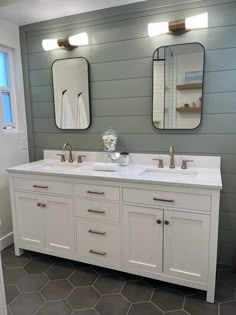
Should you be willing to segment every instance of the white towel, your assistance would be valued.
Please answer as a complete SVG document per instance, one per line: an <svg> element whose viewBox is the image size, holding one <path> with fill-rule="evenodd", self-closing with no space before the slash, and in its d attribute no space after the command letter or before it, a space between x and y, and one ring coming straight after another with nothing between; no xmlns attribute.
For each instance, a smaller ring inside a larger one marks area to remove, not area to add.
<svg viewBox="0 0 236 315"><path fill-rule="evenodd" d="M87 115L84 101L82 95L81 95L82 93L81 92L78 96L77 101L77 115L76 128L80 129L84 129L88 128L89 122L88 124L88 119Z"/></svg>
<svg viewBox="0 0 236 315"><path fill-rule="evenodd" d="M68 97L66 93L65 91L65 93L61 95L61 105L59 109L59 113L60 120L59 127L63 129L74 129L75 127L75 123L72 112Z"/></svg>
<svg viewBox="0 0 236 315"><path fill-rule="evenodd" d="M112 163L95 163L93 166L93 170L98 171L107 171L114 172L118 171L119 167L118 164Z"/></svg>

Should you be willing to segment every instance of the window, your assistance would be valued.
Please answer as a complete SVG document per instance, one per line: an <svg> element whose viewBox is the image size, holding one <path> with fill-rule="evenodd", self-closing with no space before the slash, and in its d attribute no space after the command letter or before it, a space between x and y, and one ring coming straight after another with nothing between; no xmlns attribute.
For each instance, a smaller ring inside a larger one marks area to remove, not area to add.
<svg viewBox="0 0 236 315"><path fill-rule="evenodd" d="M12 50L0 46L0 106L1 104L0 110L0 114L1 124L5 130L11 129L15 129L16 125L15 120L15 89L14 82L13 61Z"/></svg>

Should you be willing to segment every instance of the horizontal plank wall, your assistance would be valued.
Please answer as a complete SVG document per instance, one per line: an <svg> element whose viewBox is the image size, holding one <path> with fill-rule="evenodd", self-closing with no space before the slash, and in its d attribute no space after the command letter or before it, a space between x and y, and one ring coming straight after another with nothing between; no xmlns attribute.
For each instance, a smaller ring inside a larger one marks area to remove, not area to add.
<svg viewBox="0 0 236 315"><path fill-rule="evenodd" d="M70 141L75 149L88 150L103 150L101 134L107 127L112 126L119 134L118 150L126 149L132 152L148 152L159 153L168 152L169 146L173 144L177 153L209 155L222 155L223 190L221 200L219 246L219 262L231 263L236 253L236 63L236 2L224 0L185 1L171 0L154 1L150 1L42 22L22 27L21 37L30 150L32 160L42 158L42 149L60 149L65 141ZM190 131L159 131L152 126L152 54L158 46L199 41L206 48L206 58L202 124L198 129ZM51 66L56 59L84 56L90 62L92 126L86 131L65 131L57 129L54 122L54 117ZM209 12L209 28L192 31L180 36L163 35L153 38L148 37L147 26L149 22L174 20L198 14ZM57 50L49 52L42 51L41 41L46 38L63 38L86 30L89 37L89 45L69 51Z"/></svg>

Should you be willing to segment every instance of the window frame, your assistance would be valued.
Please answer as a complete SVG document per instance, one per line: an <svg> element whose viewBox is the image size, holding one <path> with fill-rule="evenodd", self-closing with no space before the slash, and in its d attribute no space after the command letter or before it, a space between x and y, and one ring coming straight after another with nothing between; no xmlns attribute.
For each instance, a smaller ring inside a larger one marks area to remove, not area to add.
<svg viewBox="0 0 236 315"><path fill-rule="evenodd" d="M0 44L0 52L2 52L7 53L8 57L8 79L10 84L10 88L4 87L0 87L0 127L3 132L6 133L14 131L17 129L16 108L16 88L15 79L14 62L13 53L14 55L14 50L10 48L4 46ZM5 93L3 92L9 93L11 105L11 109L12 121L13 122L5 124L4 121L3 114L2 93Z"/></svg>

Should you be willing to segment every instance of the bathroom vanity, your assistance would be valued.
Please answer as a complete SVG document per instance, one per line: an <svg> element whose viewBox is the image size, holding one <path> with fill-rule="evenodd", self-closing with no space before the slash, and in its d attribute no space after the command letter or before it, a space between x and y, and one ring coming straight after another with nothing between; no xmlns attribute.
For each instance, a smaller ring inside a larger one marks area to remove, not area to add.
<svg viewBox="0 0 236 315"><path fill-rule="evenodd" d="M153 160L157 155L131 155L131 165L124 167L120 166L118 172L92 171L93 162L104 159L104 153L79 153L87 156L86 163L64 163L47 158L56 157L56 152L48 152L44 160L8 169L9 174L16 255L21 255L24 249L57 256L139 275L207 291L207 301L213 303L214 299L216 270L219 206L220 192L221 188L220 157L190 157L194 162L188 169L182 170L179 166L182 159L191 159L187 156L175 156L177 168L168 169L168 156L163 156L165 167L160 170Z"/></svg>

